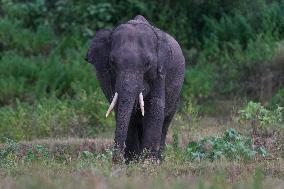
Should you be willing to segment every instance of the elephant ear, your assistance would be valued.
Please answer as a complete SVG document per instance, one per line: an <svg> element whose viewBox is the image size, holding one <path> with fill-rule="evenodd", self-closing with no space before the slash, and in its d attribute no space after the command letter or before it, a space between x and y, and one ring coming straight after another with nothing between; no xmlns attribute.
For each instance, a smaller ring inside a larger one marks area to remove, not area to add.
<svg viewBox="0 0 284 189"><path fill-rule="evenodd" d="M97 31L95 36L92 40L90 46L86 55L86 61L94 65L96 72L96 76L99 82L103 92L110 103L111 99L111 98L113 94L114 86L113 82L114 83L112 75L110 69L109 60L110 48L110 44L109 37L110 39L111 30L107 29L104 29Z"/></svg>
<svg viewBox="0 0 284 189"><path fill-rule="evenodd" d="M107 29L104 29L97 31L95 36L92 40L90 46L86 55L86 61L94 65L96 69L101 71L106 68L107 68L108 65L110 48L109 37L111 33L111 30Z"/></svg>
<svg viewBox="0 0 284 189"><path fill-rule="evenodd" d="M170 61L172 61L172 54L171 47L170 47L167 34L159 29L155 28L156 33L158 37L158 56L157 71L157 75L161 78L165 77L166 68Z"/></svg>

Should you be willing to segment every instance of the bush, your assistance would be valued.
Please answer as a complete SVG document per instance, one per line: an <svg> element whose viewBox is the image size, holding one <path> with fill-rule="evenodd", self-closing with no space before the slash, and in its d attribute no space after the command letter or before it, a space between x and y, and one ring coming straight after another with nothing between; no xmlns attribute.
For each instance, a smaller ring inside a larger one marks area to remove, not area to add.
<svg viewBox="0 0 284 189"><path fill-rule="evenodd" d="M95 74L91 68L91 65L84 63L83 65L83 55L75 50L68 49L70 50L66 52L68 54L66 58L61 57L58 55L51 55L47 57L41 56L27 58L10 52L4 53L2 58L0 61L0 85L2 88L0 92L0 104L13 104L17 98L22 101L33 102L38 99L55 96L61 98L74 97L83 88L89 95L98 89L98 84L96 80Z"/></svg>
<svg viewBox="0 0 284 189"><path fill-rule="evenodd" d="M11 20L6 17L0 20L0 45L3 50L17 52L17 54L29 55L48 54L53 47L54 49L56 38L52 29L49 25L44 25L42 24L37 27L36 32L28 28L23 27L21 21L17 20Z"/></svg>
<svg viewBox="0 0 284 189"><path fill-rule="evenodd" d="M185 73L185 77L184 84L182 92L182 97L188 101L190 101L192 98L201 100L206 99L213 96L211 95L213 95L216 88L216 78L214 78L215 74L215 70L213 66L211 65L206 65L202 66L198 66L191 68L187 69Z"/></svg>
<svg viewBox="0 0 284 189"><path fill-rule="evenodd" d="M55 98L43 99L37 102L33 105L29 105L25 103L17 102L15 108L9 107L8 106L0 108L0 138L5 137L16 140L29 140L37 138L58 137L66 137L70 136L83 137L90 137L95 135L99 131L105 130L113 124L113 120L111 119L106 120L104 116L107 109L107 105L100 91L95 92L91 95L88 96L83 90L75 99L60 100Z"/></svg>
<svg viewBox="0 0 284 189"><path fill-rule="evenodd" d="M250 101L245 108L239 111L239 119L238 117L239 122L243 123L244 124L248 124L253 127L254 131L262 131L262 132L266 130L270 127L276 126L277 127L281 126L281 124L283 120L283 108L278 106L278 107L274 109L269 110L271 109L266 108L259 103L257 103Z"/></svg>
<svg viewBox="0 0 284 189"><path fill-rule="evenodd" d="M264 34L249 33L252 37L245 35L247 38L244 43L241 36L233 37L234 33L244 33L233 28L229 29L231 27L235 27L239 29L234 19L230 17L225 18L226 21L208 20L211 29L215 27L215 31L224 30L222 33L214 33L214 31L208 31L209 36L204 38L203 49L199 54L197 58L197 61L200 65L195 66L198 68L205 67L209 64L215 72L207 72L214 76L215 81L218 85L213 86L215 94L226 96L234 93L241 96L249 93L252 89L249 87L248 78L254 78L265 64L273 58L277 51L276 39L273 35L268 33ZM230 22L228 23L233 26L228 26L222 22ZM228 39L222 39L225 37L225 33L231 36L227 36ZM214 95L214 93L209 93L208 97ZM204 87L204 84L199 85ZM250 24L244 20L242 21ZM256 83L258 81L252 81Z"/></svg>
<svg viewBox="0 0 284 189"><path fill-rule="evenodd" d="M279 105L283 107L284 107L284 97L283 99L284 93L284 88L280 88L276 93L271 100L271 104L274 105L278 104Z"/></svg>
<svg viewBox="0 0 284 189"><path fill-rule="evenodd" d="M258 149L253 149L253 143L252 139L243 136L233 129L230 129L225 132L223 137L214 137L204 138L199 141L193 141L188 143L186 150L186 157L190 159L190 160L195 159L208 159L212 161L218 159L222 157L228 158L230 160L248 160L252 158L257 154L264 156L268 155L266 151L263 147L258 147Z"/></svg>

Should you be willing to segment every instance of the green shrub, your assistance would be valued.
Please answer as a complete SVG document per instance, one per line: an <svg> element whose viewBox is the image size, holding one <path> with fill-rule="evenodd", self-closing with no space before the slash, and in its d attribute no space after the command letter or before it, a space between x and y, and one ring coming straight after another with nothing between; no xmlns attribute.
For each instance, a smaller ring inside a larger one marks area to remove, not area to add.
<svg viewBox="0 0 284 189"><path fill-rule="evenodd" d="M207 72L215 77L215 82L219 84L214 89L216 94L223 95L228 95L234 92L235 94L242 95L246 94L250 90L247 83L247 77L255 77L262 66L266 64L266 62L273 58L277 51L276 39L270 34L255 34L247 39L245 43L241 42L241 37L236 37L236 39L226 40L222 39L223 35L221 34L215 34L211 30L209 37L204 39L204 49L198 55L198 62L202 65L197 65L197 68L205 67L209 64L215 72ZM220 27L225 31L229 30L226 26L222 26L222 21L217 22L216 20L209 26ZM230 16L227 21L234 26L234 19L233 21ZM228 33L229 35L233 35L233 31ZM199 86L203 86L202 82ZM214 95L213 93L209 93L210 95Z"/></svg>
<svg viewBox="0 0 284 189"><path fill-rule="evenodd" d="M225 132L223 137L212 137L204 138L198 141L193 141L188 143L186 150L186 157L191 160L198 159L198 160L203 159L208 159L212 161L223 157L227 158L231 160L247 160L253 158L258 153L263 156L268 155L266 151L262 146L257 149L253 149L253 143L252 139L243 136L233 129L230 129Z"/></svg>
<svg viewBox="0 0 284 189"><path fill-rule="evenodd" d="M0 138L6 137L17 140L29 140L37 138L56 137L65 137L69 136L86 137L94 136L99 131L104 130L113 125L113 120L111 119L106 120L104 115L108 105L102 95L101 91L96 91L92 94L88 96L84 91L81 91L81 95L76 96L75 99L60 100L55 98L43 99L37 102L33 105L18 102L15 108L9 107L8 106L0 108Z"/></svg>
<svg viewBox="0 0 284 189"><path fill-rule="evenodd" d="M283 107L284 107L284 97L283 99L284 95L284 88L280 88L276 93L271 100L271 104L273 105L277 105L277 104Z"/></svg>
<svg viewBox="0 0 284 189"><path fill-rule="evenodd" d="M185 73L185 78L182 93L182 97L188 101L192 99L201 99L199 100L205 99L212 96L213 95L216 88L215 75L215 71L213 66L208 64L208 65L201 66L197 66L192 68L187 69Z"/></svg>
<svg viewBox="0 0 284 189"><path fill-rule="evenodd" d="M40 56L29 58L17 55L12 52L5 53L0 61L0 86L2 87L0 93L0 104L8 104L15 103L15 99L18 98L23 101L32 102L38 99L55 96L59 98L74 97L82 89L86 90L88 94L90 94L99 88L94 72L89 64L83 63L83 56L75 50L68 49L70 50L65 52L68 54L66 58L62 58L58 55L51 55L47 57Z"/></svg>
<svg viewBox="0 0 284 189"><path fill-rule="evenodd" d="M7 51L11 50L20 54L28 55L48 54L53 47L54 47L56 38L51 27L47 25L38 25L36 32L28 28L23 27L21 22L18 20L13 20L6 18L0 20L0 39L2 48Z"/></svg>
<svg viewBox="0 0 284 189"><path fill-rule="evenodd" d="M0 163L0 167L3 168L10 168L10 169L18 163L17 161L20 160L26 162L31 162L37 160L45 160L50 157L48 150L44 147L40 145L31 145L30 147L20 144L13 140L6 138L5 144L1 147L0 152L0 159L1 157Z"/></svg>
<svg viewBox="0 0 284 189"><path fill-rule="evenodd" d="M253 129L257 131L257 130L264 131L268 129L270 127L276 126L277 127L281 126L281 124L283 120L283 108L278 106L278 107L274 109L269 110L271 109L266 108L259 103L257 103L250 101L245 108L239 111L239 116L238 120L242 123L244 124L248 124L253 127Z"/></svg>

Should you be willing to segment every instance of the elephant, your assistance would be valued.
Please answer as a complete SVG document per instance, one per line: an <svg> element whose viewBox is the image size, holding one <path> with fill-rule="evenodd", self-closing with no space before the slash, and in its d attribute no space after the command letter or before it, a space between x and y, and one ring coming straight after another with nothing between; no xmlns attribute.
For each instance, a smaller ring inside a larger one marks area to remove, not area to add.
<svg viewBox="0 0 284 189"><path fill-rule="evenodd" d="M184 79L185 65L185 60L180 46L174 38L165 32L153 26L141 15L137 15L135 18L112 29L102 29L97 31L95 36L91 41L90 46L86 55L86 61L94 65L97 79L104 94L110 105L108 110L106 116L114 109L115 113L116 125L114 140L114 146L115 152L113 156L113 161L118 162L128 160L132 160L143 152L147 152L147 157L155 159L159 161L165 146L166 137L170 123L175 113L179 103L181 90Z"/></svg>

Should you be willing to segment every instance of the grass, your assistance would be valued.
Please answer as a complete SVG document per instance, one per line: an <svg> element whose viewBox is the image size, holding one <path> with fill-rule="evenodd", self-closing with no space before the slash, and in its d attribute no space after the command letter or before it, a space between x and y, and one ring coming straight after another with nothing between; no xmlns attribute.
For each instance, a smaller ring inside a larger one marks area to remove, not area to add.
<svg viewBox="0 0 284 189"><path fill-rule="evenodd" d="M1 188L84 188L172 188L230 188L234 186L236 188L261 188L258 186L281 187L284 181L274 176L265 176L271 166L266 164L259 164L258 166L251 164L241 164L237 162L225 162L223 161L211 163L207 162L189 163L180 165L167 161L161 166L156 166L151 164L122 166L118 168L112 168L108 161L103 158L98 158L91 161L82 161L72 162L68 165L64 165L56 163L34 164L27 166L22 166L19 170L12 172L13 176L6 177L2 177Z"/></svg>
<svg viewBox="0 0 284 189"><path fill-rule="evenodd" d="M284 182L284 155L283 140L281 143L280 149L271 156L265 157L257 156L249 160L229 160L224 157L211 161L206 159L196 160L185 160L183 152L189 141L196 141L206 136L222 136L225 130L232 127L247 136L249 135L249 131L246 127L231 119L218 119L210 117L204 117L187 121L178 115L174 119L167 141L168 145L163 163L160 165L149 160L132 163L128 165L113 165L111 159L112 153L111 149L112 139L112 132L102 133L91 139L70 138L44 139L38 139L30 141L20 141L17 143L10 142L10 150L20 150L23 156L15 155L6 156L5 161L1 160L0 188L7 188L24 189L29 188L81 188L83 189L92 188L201 188L215 189L232 188L240 189L273 188L283 188ZM2 143L1 150L5 149L5 145ZM283 129L279 131L283 134ZM32 154L30 149L33 149Z"/></svg>

